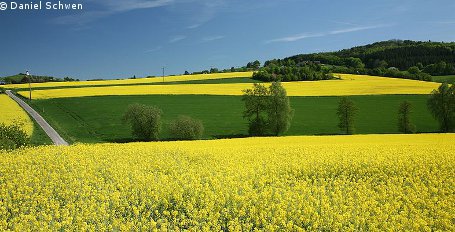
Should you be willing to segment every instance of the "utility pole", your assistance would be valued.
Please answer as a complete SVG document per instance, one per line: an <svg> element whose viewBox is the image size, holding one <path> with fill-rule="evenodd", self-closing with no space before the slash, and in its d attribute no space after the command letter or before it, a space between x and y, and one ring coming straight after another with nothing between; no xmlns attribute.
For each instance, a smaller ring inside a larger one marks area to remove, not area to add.
<svg viewBox="0 0 455 232"><path fill-rule="evenodd" d="M28 78L29 84L29 99L31 102L32 98L31 83L31 77L28 70L27 72L26 70L26 77Z"/></svg>
<svg viewBox="0 0 455 232"><path fill-rule="evenodd" d="M165 68L163 65L162 70L162 79L164 83Z"/></svg>

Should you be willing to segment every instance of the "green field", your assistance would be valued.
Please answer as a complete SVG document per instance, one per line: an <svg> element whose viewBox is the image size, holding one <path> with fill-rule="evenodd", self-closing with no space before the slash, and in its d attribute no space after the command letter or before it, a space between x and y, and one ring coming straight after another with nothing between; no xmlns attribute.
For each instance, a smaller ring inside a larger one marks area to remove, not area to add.
<svg viewBox="0 0 455 232"><path fill-rule="evenodd" d="M247 132L247 121L242 118L243 104L240 96L171 95L151 95L149 96L110 96L40 100L34 101L33 107L39 111L58 132L71 143L78 142L125 142L132 141L129 126L121 123L121 118L128 105L134 103L140 103L150 105L156 105L164 111L163 119L164 124L162 139L170 138L165 125L179 115L186 114L203 121L205 128L205 138L217 138L245 136ZM398 133L396 120L398 106L404 100L410 101L414 106L414 112L412 118L416 125L419 132L435 132L439 129L437 123L426 109L427 95L378 95L376 96L352 96L351 99L355 101L360 110L358 116L356 132L361 134L384 133ZM340 133L337 127L338 120L335 113L339 97L290 97L291 104L295 111L295 115L290 129L286 135L336 134Z"/></svg>
<svg viewBox="0 0 455 232"><path fill-rule="evenodd" d="M48 137L42 128L32 119L34 123L34 129L32 134L30 138L30 143L33 145L49 145L53 144L52 140Z"/></svg>
<svg viewBox="0 0 455 232"><path fill-rule="evenodd" d="M434 82L444 83L444 82L452 84L455 84L455 75L449 75L447 76L434 76L432 77Z"/></svg>

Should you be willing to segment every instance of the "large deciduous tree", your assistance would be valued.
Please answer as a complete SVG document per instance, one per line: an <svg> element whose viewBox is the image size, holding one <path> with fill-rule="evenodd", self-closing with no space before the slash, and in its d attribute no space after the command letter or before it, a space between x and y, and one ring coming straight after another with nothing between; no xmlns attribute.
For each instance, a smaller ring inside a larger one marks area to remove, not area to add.
<svg viewBox="0 0 455 232"><path fill-rule="evenodd" d="M280 135L284 133L289 129L290 125L293 115L293 111L290 105L289 98L287 97L287 93L285 89L280 82L273 82L269 88L269 98L267 110L268 116L268 124L270 129L272 133L276 136Z"/></svg>
<svg viewBox="0 0 455 232"><path fill-rule="evenodd" d="M433 90L427 103L428 108L432 114L439 122L440 126L440 130L444 132L453 132L455 129L455 85L450 86L446 83L441 84L437 90Z"/></svg>
<svg viewBox="0 0 455 232"><path fill-rule="evenodd" d="M249 134L255 136L262 136L267 134L280 135L284 133L289 129L293 113L286 91L279 82L274 82L268 88L261 84L255 83L252 89L243 90L244 94L242 99L245 103L245 110L243 116L249 120Z"/></svg>
<svg viewBox="0 0 455 232"><path fill-rule="evenodd" d="M405 101L400 104L398 112L398 128L400 132L407 134L416 132L416 127L411 121L410 116L412 112L412 105L409 101Z"/></svg>
<svg viewBox="0 0 455 232"><path fill-rule="evenodd" d="M338 106L337 113L337 114L339 118L339 128L347 134L353 134L355 131L355 118L357 114L358 109L355 105L353 101L346 97L343 97L340 101Z"/></svg>
<svg viewBox="0 0 455 232"><path fill-rule="evenodd" d="M253 89L247 89L243 91L244 93L242 99L245 103L245 109L243 113L243 117L249 119L249 129L248 131L250 135L257 136L261 136L266 134L266 119L268 90L264 85L258 83L254 83Z"/></svg>

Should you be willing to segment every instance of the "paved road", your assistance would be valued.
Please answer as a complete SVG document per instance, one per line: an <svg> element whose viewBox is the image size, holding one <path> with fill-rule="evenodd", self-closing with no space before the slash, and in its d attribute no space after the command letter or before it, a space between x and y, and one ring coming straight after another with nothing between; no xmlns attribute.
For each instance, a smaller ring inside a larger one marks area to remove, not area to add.
<svg viewBox="0 0 455 232"><path fill-rule="evenodd" d="M6 90L6 94L18 103L28 114L34 118L34 119L40 126L51 139L55 145L62 145L66 146L69 145L49 124L45 121L43 117L26 103L22 100L13 94L10 90Z"/></svg>

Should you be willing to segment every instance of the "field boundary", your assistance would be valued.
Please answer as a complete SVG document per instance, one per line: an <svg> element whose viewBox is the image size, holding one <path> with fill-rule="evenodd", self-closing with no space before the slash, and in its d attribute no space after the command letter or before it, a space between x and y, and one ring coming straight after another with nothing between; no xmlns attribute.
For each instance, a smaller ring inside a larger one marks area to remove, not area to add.
<svg viewBox="0 0 455 232"><path fill-rule="evenodd" d="M45 132L49 137L55 145L59 145L68 146L69 144L58 134L56 130L52 128L48 122L36 111L26 103L22 100L13 94L10 90L6 90L6 94L15 101L33 118Z"/></svg>

